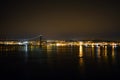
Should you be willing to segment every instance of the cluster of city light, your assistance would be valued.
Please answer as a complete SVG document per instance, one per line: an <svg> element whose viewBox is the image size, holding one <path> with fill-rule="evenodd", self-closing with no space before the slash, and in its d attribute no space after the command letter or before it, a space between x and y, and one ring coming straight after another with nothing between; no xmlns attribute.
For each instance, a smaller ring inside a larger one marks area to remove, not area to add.
<svg viewBox="0 0 120 80"><path fill-rule="evenodd" d="M83 45L87 47L90 46L107 46L105 45L115 46L115 47L119 45L120 45L120 42L100 42L86 41L69 41L57 40L54 40L50 41L46 41L46 44L43 45L56 46L67 46L78 45L76 46ZM11 45L24 45L28 44L33 45L40 45L40 42L38 41L22 41L24 42L18 41L0 41L0 44ZM43 44L43 43L42 42L42 44Z"/></svg>
<svg viewBox="0 0 120 80"><path fill-rule="evenodd" d="M18 45L19 42L17 41L0 41L0 44L11 45Z"/></svg>

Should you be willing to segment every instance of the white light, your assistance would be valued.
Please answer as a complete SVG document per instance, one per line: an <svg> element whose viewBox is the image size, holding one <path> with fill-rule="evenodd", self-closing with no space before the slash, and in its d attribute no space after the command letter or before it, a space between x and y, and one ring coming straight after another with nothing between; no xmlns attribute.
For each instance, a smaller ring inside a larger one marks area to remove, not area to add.
<svg viewBox="0 0 120 80"><path fill-rule="evenodd" d="M29 41L24 41L23 44L27 44L28 42Z"/></svg>
<svg viewBox="0 0 120 80"><path fill-rule="evenodd" d="M20 42L17 44L22 45L22 43Z"/></svg>

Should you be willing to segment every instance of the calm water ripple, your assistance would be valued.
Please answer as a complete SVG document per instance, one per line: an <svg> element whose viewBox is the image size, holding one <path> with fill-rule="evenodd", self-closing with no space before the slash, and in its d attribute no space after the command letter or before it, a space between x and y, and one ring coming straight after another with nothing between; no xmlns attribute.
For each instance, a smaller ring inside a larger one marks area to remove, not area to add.
<svg viewBox="0 0 120 80"><path fill-rule="evenodd" d="M89 47L81 46L41 46L43 47L35 46L31 46L25 45L23 46L0 46L0 75L1 79L5 79L9 77L10 79L21 80L33 80L38 79L42 80L49 79L71 80L77 80L79 79L84 80L95 79L93 80L104 79L120 79L119 77L120 75L120 48L118 45L117 47L111 46L87 46Z"/></svg>

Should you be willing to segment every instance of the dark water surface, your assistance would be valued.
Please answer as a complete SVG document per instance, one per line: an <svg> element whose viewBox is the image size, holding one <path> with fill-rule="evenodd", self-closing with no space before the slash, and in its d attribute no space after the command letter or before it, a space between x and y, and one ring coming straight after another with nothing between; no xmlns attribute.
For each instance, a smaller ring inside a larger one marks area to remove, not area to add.
<svg viewBox="0 0 120 80"><path fill-rule="evenodd" d="M111 46L95 47L97 46L92 47L92 46L87 47L83 46L41 46L43 47L35 46L30 46L24 45L26 46L0 46L0 80L10 79L11 80L48 80L46 79L53 80L51 79L58 80L82 80L97 80L116 79L120 79L120 48L118 45L117 47Z"/></svg>

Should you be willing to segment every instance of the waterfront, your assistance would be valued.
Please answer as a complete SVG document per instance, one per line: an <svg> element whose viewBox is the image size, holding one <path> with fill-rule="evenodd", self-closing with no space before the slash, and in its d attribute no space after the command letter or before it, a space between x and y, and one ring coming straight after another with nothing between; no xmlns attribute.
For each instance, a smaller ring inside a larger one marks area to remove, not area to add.
<svg viewBox="0 0 120 80"><path fill-rule="evenodd" d="M41 46L30 46L26 45L16 46L6 45L8 46L3 45L5 46L0 46L0 77L5 79L9 77L10 79L21 80L26 80L43 79L41 80L50 79L70 80L76 80L80 79L83 80L96 79L94 80L103 79L120 79L119 77L120 69L120 46L82 46L84 45L76 46L60 46L62 45L57 46L53 45Z"/></svg>

